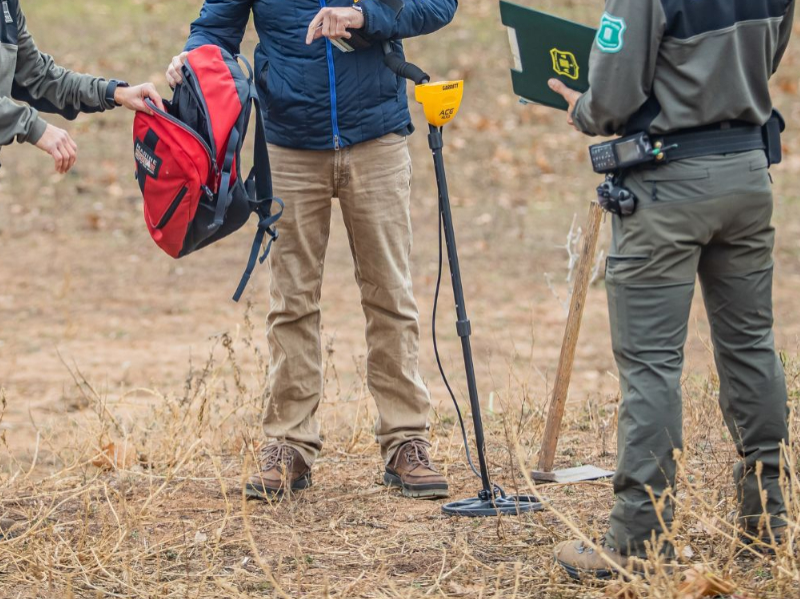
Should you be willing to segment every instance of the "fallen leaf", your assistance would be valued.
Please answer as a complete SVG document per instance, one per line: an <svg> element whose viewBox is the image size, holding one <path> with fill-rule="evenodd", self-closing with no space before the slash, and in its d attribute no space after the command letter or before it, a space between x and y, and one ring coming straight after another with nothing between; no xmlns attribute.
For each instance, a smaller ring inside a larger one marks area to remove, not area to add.
<svg viewBox="0 0 800 600"><path fill-rule="evenodd" d="M115 442L111 442L102 447L102 452L92 462L93 466L106 470L128 469L138 462L138 454L134 446L128 442L124 442L118 446Z"/></svg>
<svg viewBox="0 0 800 600"><path fill-rule="evenodd" d="M693 568L686 572L684 581L679 588L679 597L689 599L712 598L720 596L729 596L735 591L736 587L734 584L710 572L705 571L701 568Z"/></svg>
<svg viewBox="0 0 800 600"><path fill-rule="evenodd" d="M97 231L101 229L103 224L103 221L99 214L91 213L86 215L86 219L87 227L92 230Z"/></svg>

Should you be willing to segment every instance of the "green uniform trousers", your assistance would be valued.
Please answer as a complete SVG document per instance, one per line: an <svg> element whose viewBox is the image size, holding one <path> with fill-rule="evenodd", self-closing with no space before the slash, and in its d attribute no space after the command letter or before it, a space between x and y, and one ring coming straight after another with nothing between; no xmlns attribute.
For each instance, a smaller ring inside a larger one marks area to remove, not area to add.
<svg viewBox="0 0 800 600"><path fill-rule="evenodd" d="M678 161L655 169L634 170L624 182L640 199L635 215L613 219L613 239L606 274L613 348L619 371L622 396L618 428L618 464L614 482L616 498L606 543L625 554L645 556L645 543L662 531L648 487L657 499L675 482L674 449L682 449L682 406L681 381L690 310L698 274L709 319L720 385L719 404L741 460L734 468L742 524L755 529L763 512L773 515L773 527L786 510L780 487L781 445L788 440L788 398L783 367L774 349L772 295L774 229L771 224L773 202L767 160L762 151ZM760 484L768 497L763 506L755 465L763 464ZM672 522L673 507L668 503L662 517L667 526Z"/></svg>

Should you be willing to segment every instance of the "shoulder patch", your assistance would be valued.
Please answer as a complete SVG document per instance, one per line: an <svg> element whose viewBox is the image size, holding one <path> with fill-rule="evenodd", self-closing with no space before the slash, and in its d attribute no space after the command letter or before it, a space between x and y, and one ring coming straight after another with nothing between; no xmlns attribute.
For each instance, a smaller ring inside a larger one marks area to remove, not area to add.
<svg viewBox="0 0 800 600"><path fill-rule="evenodd" d="M624 34L627 28L625 20L614 16L606 12L603 14L596 39L596 44L601 51L607 53L617 53L621 51L624 45Z"/></svg>

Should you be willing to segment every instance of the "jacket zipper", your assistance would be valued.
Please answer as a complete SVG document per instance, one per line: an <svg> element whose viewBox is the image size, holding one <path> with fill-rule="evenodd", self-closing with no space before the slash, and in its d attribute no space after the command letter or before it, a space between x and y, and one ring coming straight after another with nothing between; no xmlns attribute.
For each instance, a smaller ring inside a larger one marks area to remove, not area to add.
<svg viewBox="0 0 800 600"><path fill-rule="evenodd" d="M164 228L169 223L180 204L188 192L188 187L184 186L170 205L167 210L161 218L157 225L155 225L155 229L160 230Z"/></svg>
<svg viewBox="0 0 800 600"><path fill-rule="evenodd" d="M326 37L326 51L328 66L331 106L331 117L332 121L334 149L338 151L340 148L340 135L338 121L337 104L336 81L333 54L333 48L331 42ZM320 6L326 9L327 4L326 0L319 0Z"/></svg>

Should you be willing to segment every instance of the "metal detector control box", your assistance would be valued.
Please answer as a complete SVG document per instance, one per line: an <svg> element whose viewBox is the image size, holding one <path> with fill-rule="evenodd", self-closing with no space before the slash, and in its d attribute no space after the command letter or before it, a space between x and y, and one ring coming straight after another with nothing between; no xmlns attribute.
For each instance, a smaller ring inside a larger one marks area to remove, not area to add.
<svg viewBox="0 0 800 600"><path fill-rule="evenodd" d="M415 100L422 105L428 123L435 127L442 127L454 119L458 112L463 98L464 83L462 79L454 81L445 81L422 84L415 87Z"/></svg>

